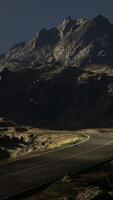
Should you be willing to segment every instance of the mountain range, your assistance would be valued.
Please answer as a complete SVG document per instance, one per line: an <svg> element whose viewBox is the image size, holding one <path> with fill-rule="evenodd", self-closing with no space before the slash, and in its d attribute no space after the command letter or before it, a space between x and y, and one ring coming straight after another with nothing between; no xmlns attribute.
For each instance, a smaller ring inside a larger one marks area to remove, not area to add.
<svg viewBox="0 0 113 200"><path fill-rule="evenodd" d="M23 124L35 125L39 127L45 127L61 129L73 129L81 127L98 127L113 126L113 26L108 19L101 15L99 15L90 21L84 18L74 20L69 17L65 18L63 22L56 27L49 29L43 29L29 42L20 42L12 47L3 54L0 55L0 112L1 116L5 116L9 119L17 122Z"/></svg>

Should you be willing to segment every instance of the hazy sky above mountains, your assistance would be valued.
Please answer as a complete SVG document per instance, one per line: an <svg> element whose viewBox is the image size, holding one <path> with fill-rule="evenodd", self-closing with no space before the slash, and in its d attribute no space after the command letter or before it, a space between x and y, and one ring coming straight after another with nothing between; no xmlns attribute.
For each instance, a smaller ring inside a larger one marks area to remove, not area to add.
<svg viewBox="0 0 113 200"><path fill-rule="evenodd" d="M4 51L15 43L25 40L26 41L32 39L40 29L47 27L48 28L55 26L62 21L65 17L70 16L73 18L77 18L82 17L92 18L99 14L101 14L109 18L113 24L113 0L0 0L0 52Z"/></svg>

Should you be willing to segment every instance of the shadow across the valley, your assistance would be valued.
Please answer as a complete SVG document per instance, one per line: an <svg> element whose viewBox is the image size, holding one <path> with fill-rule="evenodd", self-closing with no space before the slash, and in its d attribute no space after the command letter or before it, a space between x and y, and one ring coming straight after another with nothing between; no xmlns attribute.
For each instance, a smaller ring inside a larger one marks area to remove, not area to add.
<svg viewBox="0 0 113 200"><path fill-rule="evenodd" d="M73 67L69 67L65 69L61 69L60 73L53 73L53 68L47 65L47 68L43 68L35 70L31 70L15 72L11 72L6 70L1 73L0 90L0 116L4 117L6 121L10 121L19 125L34 126L34 127L54 129L63 130L73 130L83 128L96 128L100 127L104 128L113 126L113 76L110 76L103 74L94 73ZM55 70L58 68L54 66Z"/></svg>

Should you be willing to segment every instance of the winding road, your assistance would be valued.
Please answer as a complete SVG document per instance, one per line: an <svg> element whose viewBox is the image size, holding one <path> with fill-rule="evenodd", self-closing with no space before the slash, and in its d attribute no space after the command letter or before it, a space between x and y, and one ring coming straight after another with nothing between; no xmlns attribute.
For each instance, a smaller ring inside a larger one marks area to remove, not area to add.
<svg viewBox="0 0 113 200"><path fill-rule="evenodd" d="M94 133L96 134L90 134L90 139L76 146L72 146L58 150L52 151L51 152L40 155L36 155L33 157L16 161L14 162L5 163L0 165L0 199L5 199L14 195L30 189L33 188L40 186L47 182L63 176L67 173L76 172L82 170L100 163L108 159L112 159L113 155L113 137L112 133L110 134Z"/></svg>

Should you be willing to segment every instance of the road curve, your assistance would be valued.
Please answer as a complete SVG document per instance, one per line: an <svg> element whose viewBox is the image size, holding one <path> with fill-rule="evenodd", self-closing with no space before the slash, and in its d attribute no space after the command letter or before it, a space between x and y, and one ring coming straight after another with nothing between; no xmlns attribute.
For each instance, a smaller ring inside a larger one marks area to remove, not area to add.
<svg viewBox="0 0 113 200"><path fill-rule="evenodd" d="M6 198L26 190L42 184L50 180L52 180L61 176L64 176L66 173L77 172L86 168L100 163L106 160L107 159L111 159L113 156L113 135L111 134L103 134L99 133L99 134L95 133L95 134L90 135L90 139L83 143L82 143L75 147L66 148L59 151L54 151L47 154L39 155L31 158L20 160L13 162L7 163L0 165L0 199L6 199Z"/></svg>

